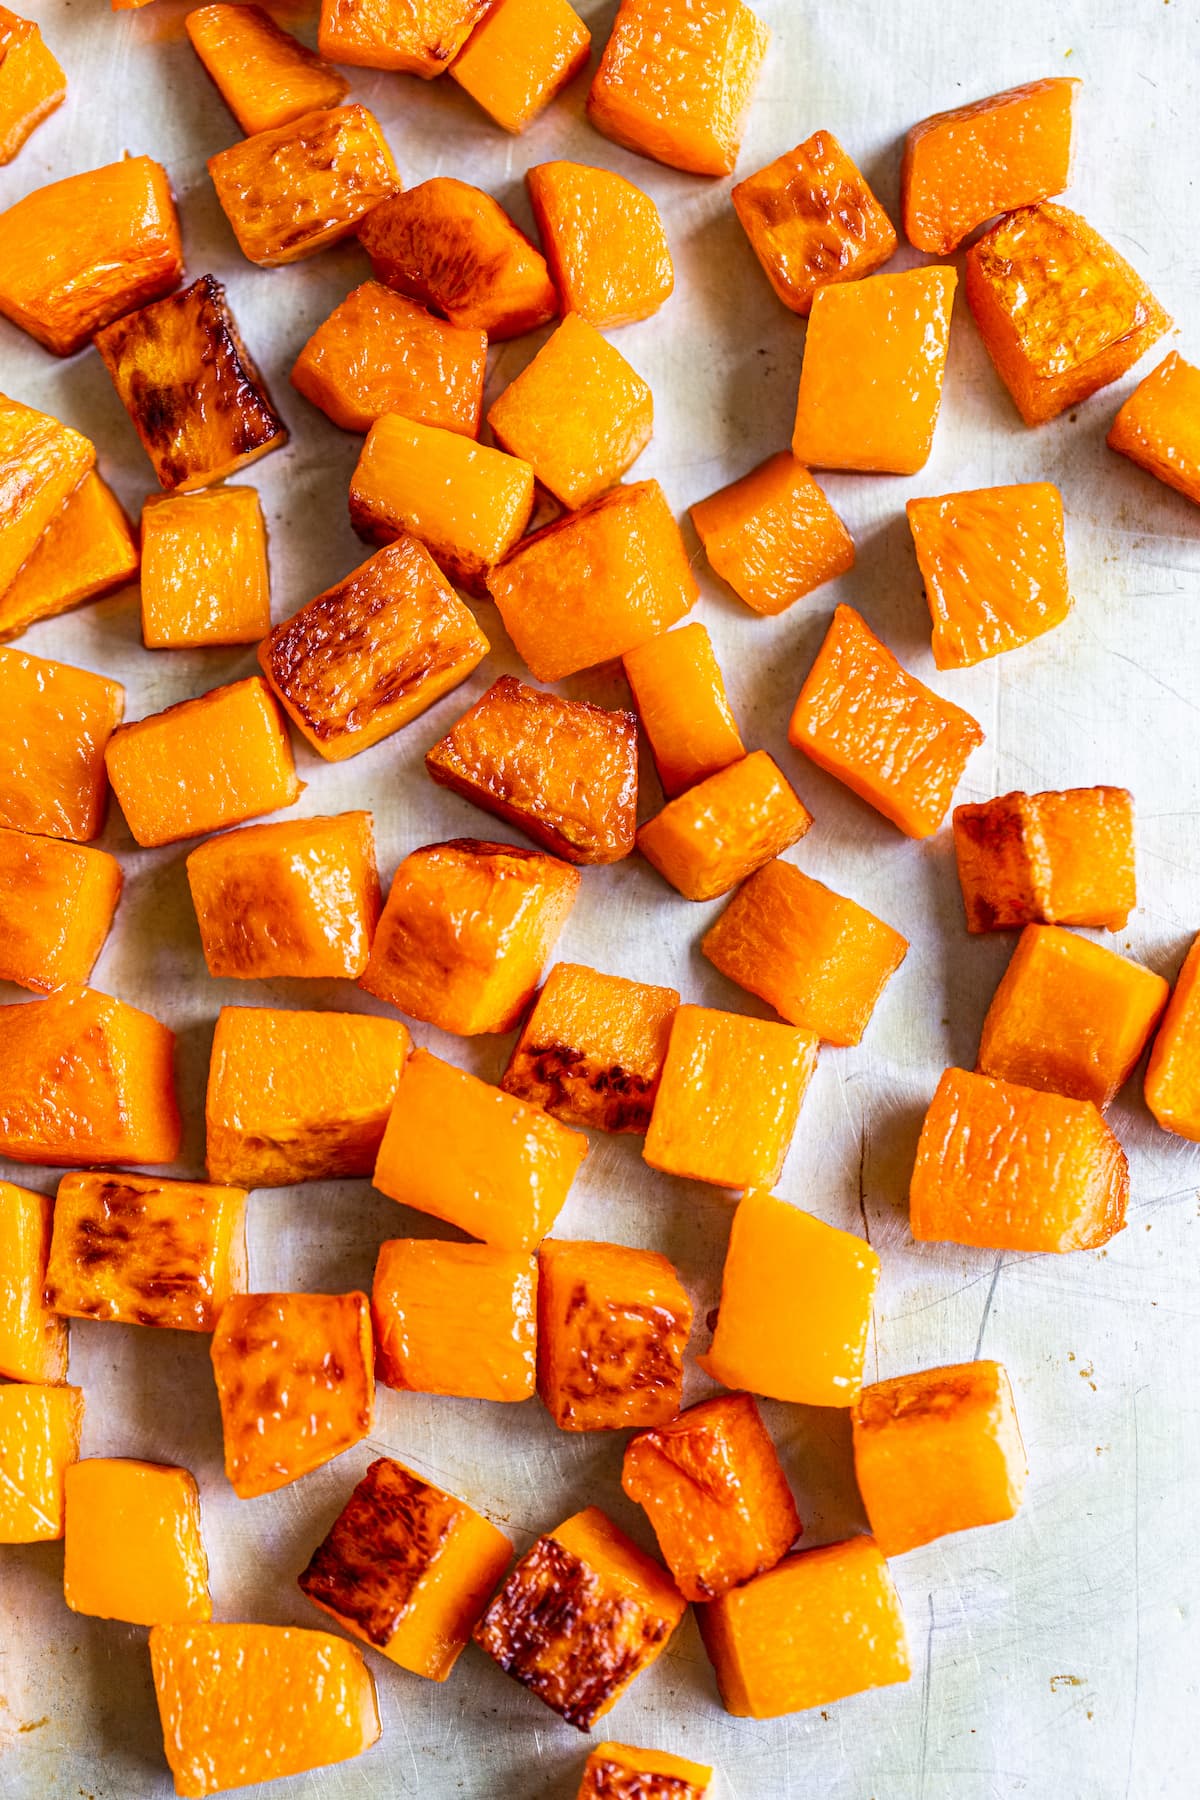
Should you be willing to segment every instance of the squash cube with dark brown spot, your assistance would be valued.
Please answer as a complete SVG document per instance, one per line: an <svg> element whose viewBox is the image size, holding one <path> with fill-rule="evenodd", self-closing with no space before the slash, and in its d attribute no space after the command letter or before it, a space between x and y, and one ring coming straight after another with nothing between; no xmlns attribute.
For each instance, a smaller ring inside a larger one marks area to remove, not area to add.
<svg viewBox="0 0 1200 1800"><path fill-rule="evenodd" d="M548 1240L539 1251L538 1391L559 1428L572 1431L636 1428L665 1424L678 1414L682 1396L683 1357L691 1327L692 1307L670 1262L657 1252L604 1243Z"/></svg>
<svg viewBox="0 0 1200 1800"><path fill-rule="evenodd" d="M576 1800L705 1800L713 1777L712 1768L666 1752L607 1741L597 1745L588 1758Z"/></svg>
<svg viewBox="0 0 1200 1800"><path fill-rule="evenodd" d="M406 0L398 6L385 0L322 0L318 36L321 55L336 63L410 73L427 80L438 76L447 69L491 4L489 0Z"/></svg>

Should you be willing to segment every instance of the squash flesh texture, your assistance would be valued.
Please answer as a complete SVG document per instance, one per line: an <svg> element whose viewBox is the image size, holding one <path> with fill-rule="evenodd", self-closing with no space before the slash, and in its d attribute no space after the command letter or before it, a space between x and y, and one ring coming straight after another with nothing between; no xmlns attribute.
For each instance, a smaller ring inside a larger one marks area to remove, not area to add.
<svg viewBox="0 0 1200 1800"><path fill-rule="evenodd" d="M68 1326L45 1302L43 1291L51 1238L52 1202L49 1197L0 1180L0 1264L6 1275L0 1290L0 1374L14 1382L58 1384L65 1380L68 1367Z"/></svg>
<svg viewBox="0 0 1200 1800"><path fill-rule="evenodd" d="M663 793L669 798L744 757L746 753L728 699L707 628L698 621L658 635L626 654L622 661L644 731L649 739Z"/></svg>
<svg viewBox="0 0 1200 1800"><path fill-rule="evenodd" d="M491 0L322 0L318 36L320 51L333 62L398 71L429 79L441 75L455 58L479 20L486 14Z"/></svg>
<svg viewBox="0 0 1200 1800"><path fill-rule="evenodd" d="M574 312L601 330L646 319L658 310L674 290L674 269L660 214L651 197L618 174L565 160L536 165L526 172L527 187L547 261L565 311Z"/></svg>
<svg viewBox="0 0 1200 1800"><path fill-rule="evenodd" d="M36 1543L60 1539L64 1532L64 1470L77 1459L84 1407L84 1390L73 1386L14 1383L0 1385L0 1544Z"/></svg>
<svg viewBox="0 0 1200 1800"><path fill-rule="evenodd" d="M757 750L677 795L637 832L637 847L658 872L689 900L702 902L722 895L801 838L811 826L812 818L768 754Z"/></svg>
<svg viewBox="0 0 1200 1800"><path fill-rule="evenodd" d="M61 105L67 90L67 78L36 25L0 6L0 166L12 161L34 130Z"/></svg>
<svg viewBox="0 0 1200 1800"><path fill-rule="evenodd" d="M1138 386L1119 410L1107 438L1109 446L1194 502L1200 505L1200 429L1196 426L1200 410L1200 369L1172 351Z"/></svg>
<svg viewBox="0 0 1200 1800"><path fill-rule="evenodd" d="M88 439L53 418L0 394L0 605L19 572L36 550L40 540L94 464L95 451Z"/></svg>
<svg viewBox="0 0 1200 1800"><path fill-rule="evenodd" d="M137 577L140 561L138 541L118 499L92 469L66 498L10 585L0 593L0 639L15 637L33 623L112 592Z"/></svg>
<svg viewBox="0 0 1200 1800"><path fill-rule="evenodd" d="M185 1469L130 1459L92 1457L68 1467L65 1479L66 1522L63 1596L73 1612L145 1626L209 1620L211 1616L207 1559L202 1541L199 1495L195 1478Z"/></svg>
<svg viewBox="0 0 1200 1800"><path fill-rule="evenodd" d="M106 852L0 828L0 977L37 992L51 992L60 987L85 984L111 926L123 881L120 865Z"/></svg>
<svg viewBox="0 0 1200 1800"><path fill-rule="evenodd" d="M1188 950L1153 1046L1145 1079L1145 1097L1148 1108L1162 1128L1193 1141L1200 1141L1200 938L1196 938Z"/></svg>
<svg viewBox="0 0 1200 1800"><path fill-rule="evenodd" d="M142 635L147 648L174 648L257 643L271 628L266 532L257 490L240 487L223 487L212 490L151 498L142 512Z"/></svg>
<svg viewBox="0 0 1200 1800"><path fill-rule="evenodd" d="M538 1265L534 1255L484 1245L396 1239L381 1245L371 1295L378 1379L395 1389L518 1403L535 1393Z"/></svg>
<svg viewBox="0 0 1200 1800"><path fill-rule="evenodd" d="M1018 791L981 804L957 807L952 818L956 856L969 932L978 933L1037 922L1115 929L1123 927L1136 902L1132 796L1125 789L1094 787L1028 795Z"/></svg>
<svg viewBox="0 0 1200 1800"><path fill-rule="evenodd" d="M589 1755L576 1800L704 1800L713 1776L712 1768L663 1752L633 1747L611 1741L600 1743Z"/></svg>
<svg viewBox="0 0 1200 1800"><path fill-rule="evenodd" d="M291 376L293 386L344 430L366 433L382 415L395 411L424 425L444 428L474 439L479 432L487 351L487 333L438 320L420 306L373 280L358 286L317 329L297 358Z"/></svg>
<svg viewBox="0 0 1200 1800"><path fill-rule="evenodd" d="M591 39L589 31L567 0L499 0L483 18L449 69L451 77L505 130L518 135L588 63Z"/></svg>
<svg viewBox="0 0 1200 1800"><path fill-rule="evenodd" d="M123 713L124 691L121 685L72 666L34 657L13 649L0 648L0 683L7 703L0 715L0 826L77 842L97 837L104 822L108 787L104 761L105 748Z"/></svg>
<svg viewBox="0 0 1200 1800"><path fill-rule="evenodd" d="M189 11L184 24L194 50L246 136L282 127L319 109L337 107L349 91L349 84L334 68L283 29L258 5L212 4Z"/></svg>
<svg viewBox="0 0 1200 1800"><path fill-rule="evenodd" d="M855 563L855 550L850 534L809 472L786 450L768 459L745 476L690 508L691 518L712 568L754 612L770 616L778 614L818 587L848 571Z"/></svg>

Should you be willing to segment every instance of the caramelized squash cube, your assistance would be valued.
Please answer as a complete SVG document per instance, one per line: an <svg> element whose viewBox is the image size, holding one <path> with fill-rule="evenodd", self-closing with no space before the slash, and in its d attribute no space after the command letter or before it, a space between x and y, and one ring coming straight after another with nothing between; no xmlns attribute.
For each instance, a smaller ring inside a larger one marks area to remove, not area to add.
<svg viewBox="0 0 1200 1800"><path fill-rule="evenodd" d="M1145 1099L1148 1107L1161 1128L1193 1141L1200 1141L1200 938L1196 938L1188 950L1153 1045L1145 1078Z"/></svg>
<svg viewBox="0 0 1200 1800"><path fill-rule="evenodd" d="M1200 505L1200 367L1186 361L1173 350L1134 390L1118 412L1106 439L1109 446L1161 481Z"/></svg>
<svg viewBox="0 0 1200 1800"><path fill-rule="evenodd" d="M491 0L321 0L318 42L323 55L338 63L411 73L428 80L442 74L463 47L477 22L486 14Z"/></svg>
<svg viewBox="0 0 1200 1800"><path fill-rule="evenodd" d="M68 89L65 73L43 39L39 26L0 6L0 166L12 161L34 130L61 105Z"/></svg>
<svg viewBox="0 0 1200 1800"><path fill-rule="evenodd" d="M245 1499L272 1492L310 1473L363 1439L371 1429L374 1404L373 1344L368 1300L363 1293L259 1293L232 1295L221 1311L212 1339L211 1354L223 1427L226 1474L237 1495Z"/></svg>
<svg viewBox="0 0 1200 1800"><path fill-rule="evenodd" d="M553 161L534 166L525 173L528 192L547 261L565 311L575 313L602 330L648 318L670 297L674 286L674 269L661 217L653 199L625 178L611 171L568 161Z"/></svg>
<svg viewBox="0 0 1200 1800"><path fill-rule="evenodd" d="M780 613L823 584L854 567L855 551L849 532L810 473L787 451L772 456L747 474L690 508L691 519L713 569L751 610L769 616Z"/></svg>
<svg viewBox="0 0 1200 1800"><path fill-rule="evenodd" d="M49 661L9 648L0 648L0 686L5 704L0 713L0 827L76 841L86 841L98 836L105 819L108 785L105 769L105 749L124 712L124 688L118 683L70 665Z"/></svg>
<svg viewBox="0 0 1200 1800"><path fill-rule="evenodd" d="M701 1367L722 1385L804 1405L851 1407L861 1391L868 1327L881 1263L870 1245L761 1190L745 1194L735 1212L723 1274L720 1306L709 1352L698 1359Z"/></svg>
<svg viewBox="0 0 1200 1800"><path fill-rule="evenodd" d="M591 39L589 31L568 0L497 0L449 68L450 75L503 129L518 135L588 63Z"/></svg>
<svg viewBox="0 0 1200 1800"><path fill-rule="evenodd" d="M209 491L153 497L142 514L142 566L141 589L143 639L147 648L177 648L256 643L270 630L270 605L266 531L257 490L246 487L220 487Z"/></svg>
<svg viewBox="0 0 1200 1800"><path fill-rule="evenodd" d="M66 1379L68 1364L68 1327L44 1300L45 1271L50 1248L53 1205L50 1197L0 1180L0 1267L4 1272L0 1285L0 1375L17 1382L59 1384Z"/></svg>
<svg viewBox="0 0 1200 1800"><path fill-rule="evenodd" d="M370 1175L412 1039L399 1021L326 1011L308 1012L246 1007L222 1007L214 1033L206 1099L207 1167L212 1181L252 1188L289 1185L300 1182Z"/></svg>
<svg viewBox="0 0 1200 1800"><path fill-rule="evenodd" d="M195 1478L183 1468L130 1459L91 1457L70 1465L65 1474L64 1598L72 1612L147 1626L210 1620L212 1612L208 1583L208 1563L202 1539L199 1494Z"/></svg>
<svg viewBox="0 0 1200 1800"><path fill-rule="evenodd" d="M475 839L457 839L413 851L398 867L360 986L412 1017L465 1037L513 1029L534 994L545 963L577 897L581 878L573 868L539 852Z"/></svg>
<svg viewBox="0 0 1200 1800"><path fill-rule="evenodd" d="M664 795L669 798L742 759L746 754L728 699L707 628L698 621L649 639L622 657L623 665L654 759Z"/></svg>
<svg viewBox="0 0 1200 1800"><path fill-rule="evenodd" d="M412 1054L401 1079L372 1177L376 1188L405 1205L438 1218L499 1249L529 1252L551 1230L589 1146L585 1135L420 1048Z"/></svg>
<svg viewBox="0 0 1200 1800"><path fill-rule="evenodd" d="M607 1741L596 1746L588 1757L577 1800L705 1800L713 1775L712 1768L669 1753Z"/></svg>
<svg viewBox="0 0 1200 1800"><path fill-rule="evenodd" d="M84 1390L74 1386L13 1383L0 1385L0 1544L35 1543L64 1537L64 1481L66 1468L77 1460L84 1407Z"/></svg>
<svg viewBox="0 0 1200 1800"><path fill-rule="evenodd" d="M510 675L501 677L426 755L426 767L432 779L521 830L546 849L572 864L586 865L613 863L632 853L635 839L638 771L636 722L633 715L540 691Z"/></svg>
<svg viewBox="0 0 1200 1800"><path fill-rule="evenodd" d="M315 331L302 350L291 372L292 385L340 427L365 434L382 415L394 412L427 426L444 428L474 439L479 432L487 352L487 334L442 320L377 281L366 281L354 290Z"/></svg>
<svg viewBox="0 0 1200 1800"><path fill-rule="evenodd" d="M410 1672L440 1682L448 1678L512 1553L510 1541L473 1508L391 1459L374 1461L298 1579L301 1591L349 1632Z"/></svg>
<svg viewBox="0 0 1200 1800"><path fill-rule="evenodd" d="M225 299L224 286L212 275L203 275L187 289L112 324L96 336L96 345L164 490L191 490L221 481L287 441L288 431L272 404L261 375L247 351Z"/></svg>
<svg viewBox="0 0 1200 1800"><path fill-rule="evenodd" d="M86 983L111 926L122 885L122 870L114 857L103 851L0 828L0 978L41 993Z"/></svg>
<svg viewBox="0 0 1200 1800"><path fill-rule="evenodd" d="M1119 1142L1093 1104L953 1068L945 1070L923 1122L910 1188L910 1225L916 1241L952 1242L987 1249L1062 1253L1101 1246L1123 1228L1129 1188L1128 1164Z"/></svg>
<svg viewBox="0 0 1200 1800"><path fill-rule="evenodd" d="M546 1240L539 1250L537 1357L537 1385L541 1399L560 1429L573 1432L635 1428L666 1424L677 1415L682 1401L683 1361L692 1322L692 1306L670 1261L656 1252L607 1243Z"/></svg>
<svg viewBox="0 0 1200 1800"><path fill-rule="evenodd" d="M396 1239L380 1245L371 1301L378 1379L396 1389L501 1402L520 1402L535 1392L538 1266L536 1257L526 1252L498 1249L488 1244Z"/></svg>
<svg viewBox="0 0 1200 1800"><path fill-rule="evenodd" d="M685 1604L660 1566L640 1550L596 1507L589 1507L541 1537L517 1563L474 1631L475 1641L509 1674L570 1724L585 1732L610 1710L634 1679L659 1657L685 1610Z"/></svg>
<svg viewBox="0 0 1200 1800"><path fill-rule="evenodd" d="M1028 795L1017 791L977 805L959 806L952 815L955 849L969 932L978 933L1036 922L1121 929L1136 903L1132 796L1124 788L1094 787Z"/></svg>
<svg viewBox="0 0 1200 1800"><path fill-rule="evenodd" d="M80 434L54 418L0 394L0 607L18 573L37 549L40 540L95 463L94 446Z"/></svg>
<svg viewBox="0 0 1200 1800"><path fill-rule="evenodd" d="M337 107L349 91L349 83L336 69L285 30L258 4L207 4L188 13L184 25L195 52L246 136L283 127L319 109Z"/></svg>
<svg viewBox="0 0 1200 1800"><path fill-rule="evenodd" d="M135 579L141 562L137 538L116 496L93 470L86 474L53 517L12 583L0 594L0 639L15 637L33 623L108 594Z"/></svg>
<svg viewBox="0 0 1200 1800"><path fill-rule="evenodd" d="M757 750L703 780L668 802L662 811L637 831L637 847L658 872L688 900L703 901L719 897L805 835L813 819L768 754Z"/></svg>

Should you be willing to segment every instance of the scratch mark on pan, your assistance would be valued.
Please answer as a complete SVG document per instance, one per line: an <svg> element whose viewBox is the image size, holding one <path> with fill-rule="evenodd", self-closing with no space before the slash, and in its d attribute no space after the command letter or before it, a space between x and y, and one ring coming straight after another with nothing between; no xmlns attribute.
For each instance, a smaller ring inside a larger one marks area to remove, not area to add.
<svg viewBox="0 0 1200 1800"><path fill-rule="evenodd" d="M985 1333L993 1303L999 1276L1003 1266L1003 1252L997 1252L990 1282L980 1320L974 1351L973 1360L979 1359Z"/></svg>
<svg viewBox="0 0 1200 1800"><path fill-rule="evenodd" d="M930 1721L931 1678L935 1614L933 1592L927 1594L928 1620L923 1678L918 1800L924 1800L926 1789L927 1762Z"/></svg>
<svg viewBox="0 0 1200 1800"><path fill-rule="evenodd" d="M1139 1704L1140 1648L1140 1459L1138 1396L1144 1389L1135 1389L1132 1398L1133 1420L1133 1533L1132 1562L1134 1586L1135 1634L1133 1669L1133 1685L1125 1794L1127 1800L1132 1792L1132 1784Z"/></svg>

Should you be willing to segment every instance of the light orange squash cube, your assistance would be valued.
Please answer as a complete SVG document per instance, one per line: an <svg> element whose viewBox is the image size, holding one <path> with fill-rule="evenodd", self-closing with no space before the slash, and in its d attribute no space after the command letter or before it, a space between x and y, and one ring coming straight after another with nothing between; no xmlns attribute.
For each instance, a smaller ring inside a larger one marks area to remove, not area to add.
<svg viewBox="0 0 1200 1800"><path fill-rule="evenodd" d="M551 274L561 296L564 311L573 312L603 330L638 321L654 314L674 291L673 264L661 218L653 199L625 178L609 170L563 160L538 164L525 172L529 196Z"/></svg>
<svg viewBox="0 0 1200 1800"><path fill-rule="evenodd" d="M318 326L301 351L291 372L292 385L344 430L366 433L383 414L395 412L428 426L444 428L474 438L479 432L487 354L487 334L439 319L415 303L374 280L362 283Z"/></svg>
<svg viewBox="0 0 1200 1800"><path fill-rule="evenodd" d="M712 1768L666 1752L635 1747L611 1741L599 1743L588 1757L576 1800L619 1800L622 1795L641 1795L644 1800L704 1800L713 1777Z"/></svg>
<svg viewBox="0 0 1200 1800"><path fill-rule="evenodd" d="M849 571L856 561L853 539L816 481L789 451L771 457L744 476L690 508L690 516L712 568L753 611L767 616L778 614L821 585Z"/></svg>
<svg viewBox="0 0 1200 1800"><path fill-rule="evenodd" d="M1184 960L1152 1049L1145 1079L1145 1097L1148 1108L1162 1128L1193 1141L1200 1141L1200 937L1194 939Z"/></svg>
<svg viewBox="0 0 1200 1800"><path fill-rule="evenodd" d="M57 419L0 394L0 598L10 585L95 462L95 449L89 440Z"/></svg>
<svg viewBox="0 0 1200 1800"><path fill-rule="evenodd" d="M1200 370L1173 350L1134 390L1118 412L1106 439L1110 447L1195 503L1200 502Z"/></svg>
<svg viewBox="0 0 1200 1800"><path fill-rule="evenodd" d="M372 1176L376 1187L400 1203L450 1223L465 1233L503 1250L530 1251L551 1230L589 1146L583 1133L571 1130L540 1110L513 1097L419 1048L405 1066Z"/></svg>
<svg viewBox="0 0 1200 1800"><path fill-rule="evenodd" d="M645 1161L664 1172L739 1190L769 1185L779 1177L793 1135L805 1092L817 1065L818 1043L815 1033L701 1006L681 1005L675 1014L661 1079L643 1149Z"/></svg>
<svg viewBox="0 0 1200 1800"><path fill-rule="evenodd" d="M74 1386L13 1383L0 1384L0 1544L34 1543L58 1539L64 1535L64 1481L66 1468L77 1460L84 1408L84 1390Z"/></svg>
<svg viewBox="0 0 1200 1800"><path fill-rule="evenodd" d="M93 469L66 498L9 586L0 595L0 638L16 637L31 624L110 593L135 579L140 563L138 541L120 503Z"/></svg>
<svg viewBox="0 0 1200 1800"><path fill-rule="evenodd" d="M1033 794L1014 792L983 803L956 807L953 816L955 851L968 928L973 934L1037 922L1121 930L1136 904L1132 795L1122 788L1096 787Z"/></svg>
<svg viewBox="0 0 1200 1800"><path fill-rule="evenodd" d="M398 71L429 79L439 76L449 67L488 8L488 0L398 0L321 0L318 40L322 55L337 63Z"/></svg>
<svg viewBox="0 0 1200 1800"><path fill-rule="evenodd" d="M320 108L335 107L344 99L350 87L344 76L276 23L265 9L255 4L207 4L187 13L184 23L192 47L246 136L284 126Z"/></svg>
<svg viewBox="0 0 1200 1800"><path fill-rule="evenodd" d="M450 66L449 74L503 129L518 135L586 65L590 54L590 32L568 0L497 0Z"/></svg>
<svg viewBox="0 0 1200 1800"><path fill-rule="evenodd" d="M672 797L743 758L746 752L725 691L724 682L706 625L697 621L655 636L624 655L623 665L655 762L664 796Z"/></svg>
<svg viewBox="0 0 1200 1800"><path fill-rule="evenodd" d="M64 1598L72 1612L147 1626L209 1620L212 1612L208 1583L208 1565L201 1532L199 1492L194 1477L182 1468L129 1459L91 1457L70 1465L65 1474Z"/></svg>
<svg viewBox="0 0 1200 1800"><path fill-rule="evenodd" d="M45 1271L50 1248L53 1205L50 1197L0 1180L0 1267L5 1272L0 1285L0 1375L17 1382L57 1384L65 1381L68 1365L68 1326L44 1300Z"/></svg>
<svg viewBox="0 0 1200 1800"><path fill-rule="evenodd" d="M479 1243L461 1244L432 1239L395 1239L381 1244L373 1283L372 1310L378 1380L396 1389L501 1402L520 1402L535 1392L538 1266L536 1256Z"/></svg>
<svg viewBox="0 0 1200 1800"><path fill-rule="evenodd" d="M677 796L637 832L637 849L687 900L704 901L719 897L800 839L812 825L812 817L766 751L755 751L700 781Z"/></svg>
<svg viewBox="0 0 1200 1800"><path fill-rule="evenodd" d="M146 504L142 517L142 565L141 588L143 638L147 648L175 648L256 643L270 630L270 602L266 531L258 494L253 488L219 487L208 491L156 497Z"/></svg>
<svg viewBox="0 0 1200 1800"><path fill-rule="evenodd" d="M110 929L122 886L122 871L115 857L96 849L0 828L0 978L42 993L86 983Z"/></svg>
<svg viewBox="0 0 1200 1800"><path fill-rule="evenodd" d="M96 837L104 824L108 785L105 769L105 749L124 712L124 690L121 684L72 666L35 657L11 648L0 648L0 686L5 702L0 712L0 827L80 842Z"/></svg>
<svg viewBox="0 0 1200 1800"><path fill-rule="evenodd" d="M67 92L67 76L43 39L38 25L0 6L0 165L11 162L35 129L60 106Z"/></svg>
<svg viewBox="0 0 1200 1800"><path fill-rule="evenodd" d="M369 1302L363 1293L256 1293L231 1296L222 1310L212 1338L211 1355L223 1427L226 1475L240 1499L275 1491L304 1476L362 1440L371 1429L374 1405L374 1364Z"/></svg>

